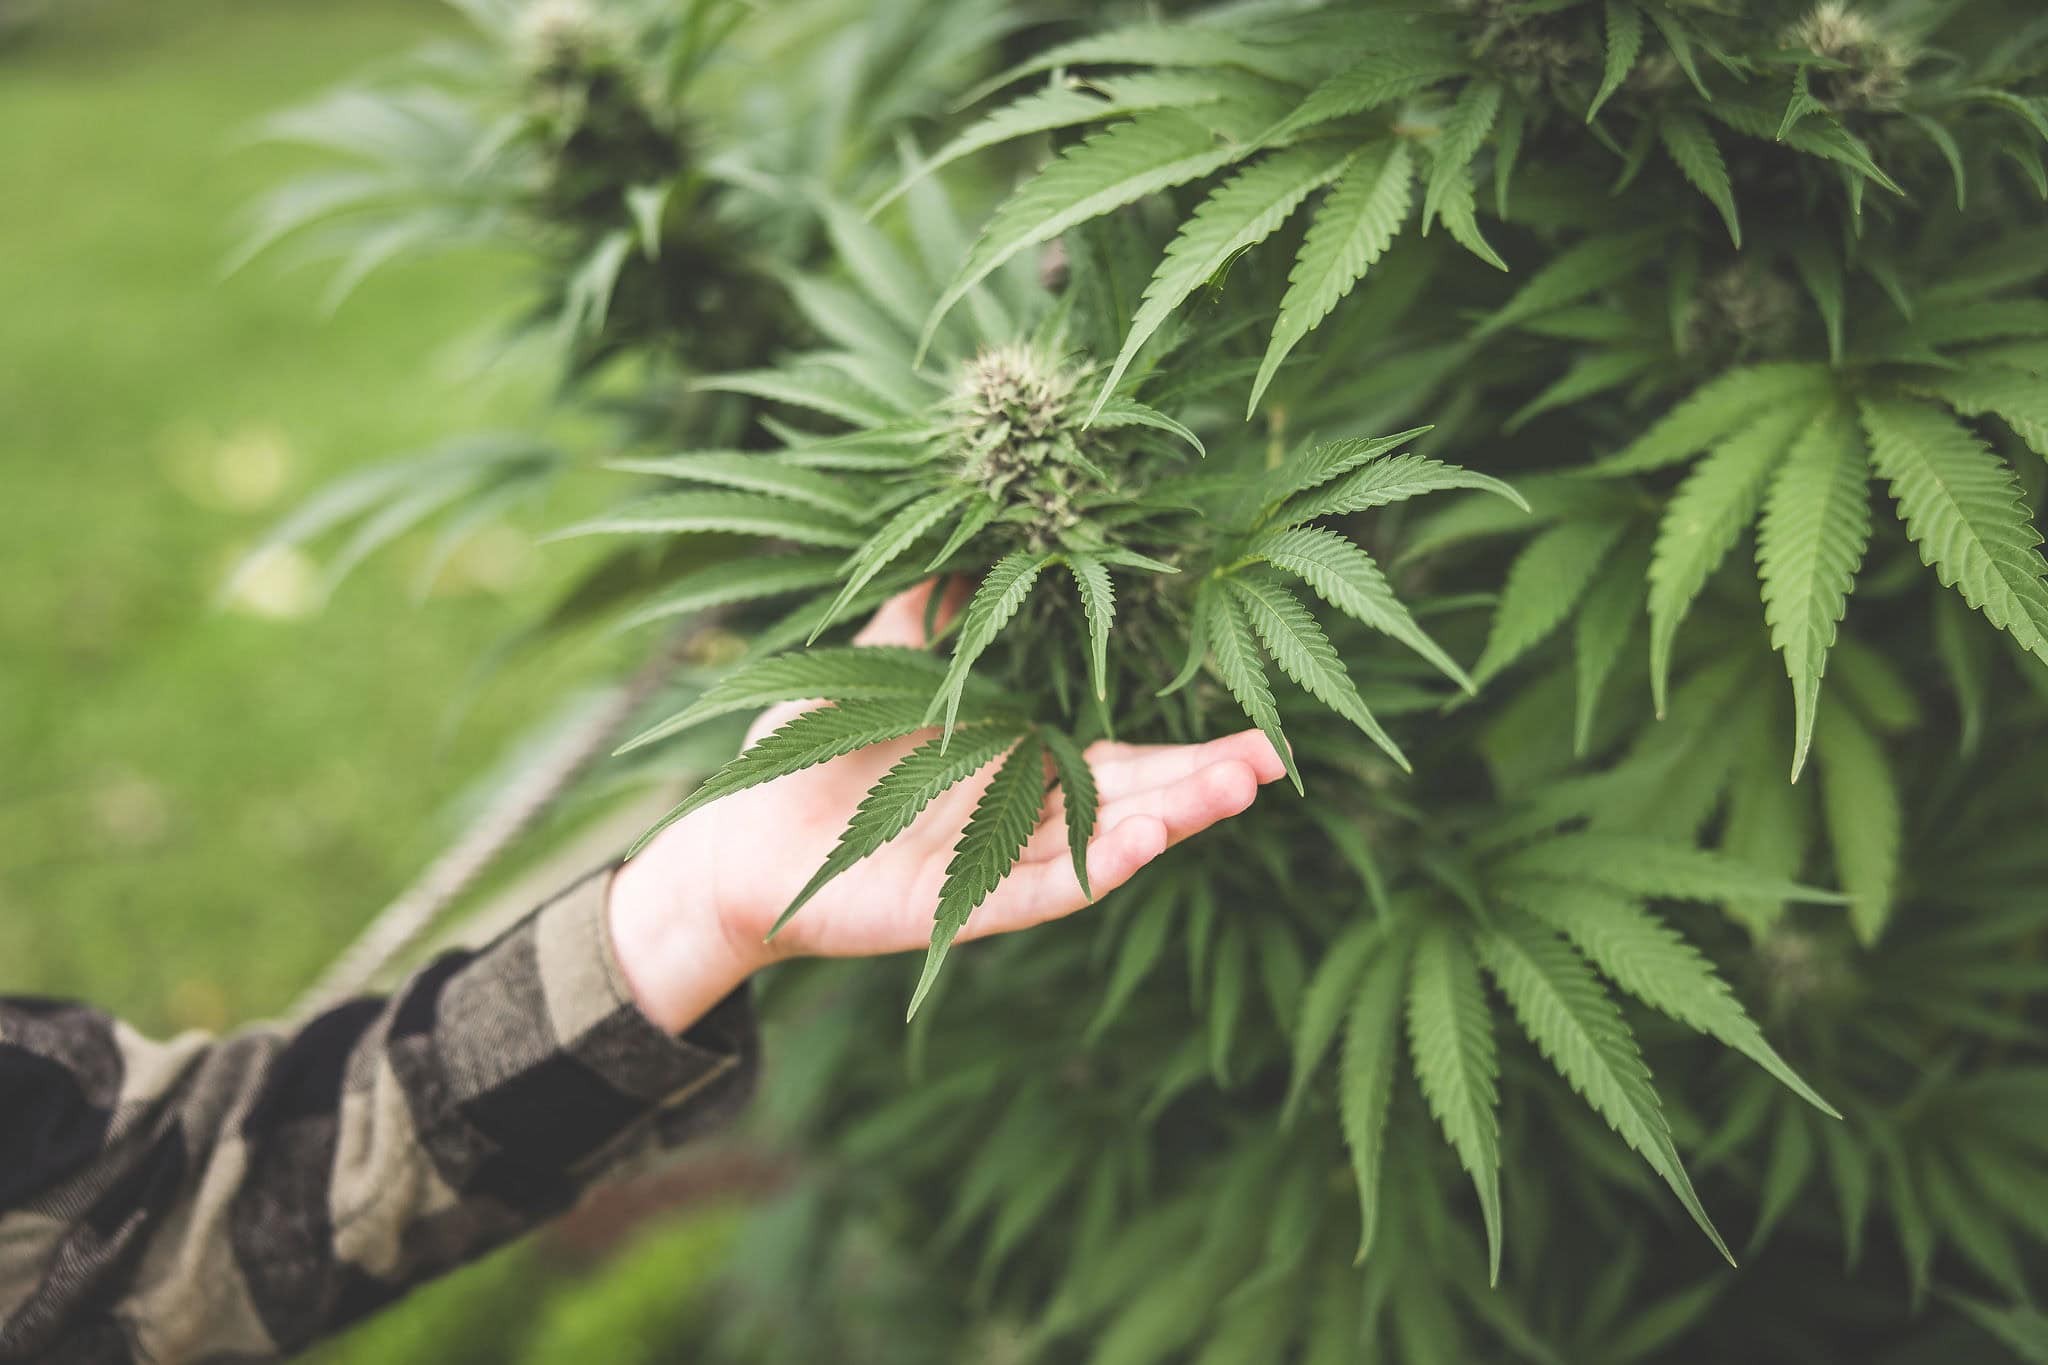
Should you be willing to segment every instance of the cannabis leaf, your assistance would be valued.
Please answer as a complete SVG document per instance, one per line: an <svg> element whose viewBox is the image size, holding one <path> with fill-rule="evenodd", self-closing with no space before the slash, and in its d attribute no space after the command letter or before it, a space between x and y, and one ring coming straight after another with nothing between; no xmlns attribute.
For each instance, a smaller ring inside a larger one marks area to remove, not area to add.
<svg viewBox="0 0 2048 1365"><path fill-rule="evenodd" d="M926 697L943 675L943 665L924 650L888 647L848 647L769 656L743 665L713 685L685 709L630 738L615 751L621 754L654 743L712 718L739 710L756 709L783 702L825 697L839 702Z"/></svg>
<svg viewBox="0 0 2048 1365"><path fill-rule="evenodd" d="M1308 492L1283 505L1272 521L1283 527L1297 526L1325 516L1344 515L1407 500L1429 492L1460 488L1485 490L1527 511L1529 506L1510 486L1492 477L1417 455L1404 455L1372 463L1333 484Z"/></svg>
<svg viewBox="0 0 2048 1365"><path fill-rule="evenodd" d="M1370 1251L1378 1223L1380 1171L1398 1046L1405 953L1391 946L1382 950L1367 964L1348 1017L1340 1072L1339 1109L1345 1141L1350 1153L1360 1203L1361 1231L1355 1260L1362 1263Z"/></svg>
<svg viewBox="0 0 2048 1365"><path fill-rule="evenodd" d="M1859 433L1840 405L1830 405L1817 414L1793 446L1774 479L1758 532L1757 555L1766 619L1794 686L1795 736L1790 779L1797 781L1810 745L1821 680L1869 534L1868 470Z"/></svg>
<svg viewBox="0 0 2048 1365"><path fill-rule="evenodd" d="M1496 1114L1498 1065L1490 1020L1476 961L1464 940L1448 927L1435 925L1421 933L1414 950L1407 1000L1408 1031L1415 1071L1429 1107L1475 1185L1488 1238L1490 1281L1498 1284L1501 1240L1499 1128Z"/></svg>
<svg viewBox="0 0 2048 1365"><path fill-rule="evenodd" d="M1241 146L1219 142L1209 126L1182 110L1151 110L1085 139L1016 191L994 214L956 275L930 312L918 348L921 357L945 315L979 282L1023 250L1056 237L1071 228L1158 191L1205 176L1243 155Z"/></svg>
<svg viewBox="0 0 2048 1365"><path fill-rule="evenodd" d="M1236 595L1252 625L1283 672L1319 700L1365 732L1404 771L1413 771L1409 761L1367 708L1339 657L1311 613L1294 595L1278 582L1239 574L1223 580L1230 591Z"/></svg>
<svg viewBox="0 0 2048 1365"><path fill-rule="evenodd" d="M1815 745L1821 768L1821 794L1824 823L1848 900L1851 923L1862 942L1875 943L1893 914L1900 877L1899 862L1903 831L1901 798L1878 738L1848 709L1836 707L1822 713L1816 728Z"/></svg>
<svg viewBox="0 0 2048 1365"><path fill-rule="evenodd" d="M930 947L905 1017L912 1017L930 990L952 943L972 913L992 892L1017 861L1038 820L1045 793L1043 745L1035 732L1021 740L990 782L963 831L941 889Z"/></svg>
<svg viewBox="0 0 2048 1365"><path fill-rule="evenodd" d="M2048 661L2048 589L2041 580L2048 569L2036 547L2042 538L2026 518L2014 478L2005 464L1953 420L1929 405L1904 400L1865 400L1861 410L1874 468L1889 481L1910 535L1944 586L1956 588L1967 601L2034 655Z"/></svg>
<svg viewBox="0 0 2048 1365"><path fill-rule="evenodd" d="M941 489L907 504L855 551L844 567L845 582L811 634L811 641L838 620L847 607L878 574L902 555L911 545L974 494L971 488Z"/></svg>
<svg viewBox="0 0 2048 1365"><path fill-rule="evenodd" d="M1376 562L1365 552L1339 534L1323 527L1297 527L1265 534L1248 547L1247 558L1258 558L1301 579L1327 603L1354 619L1407 645L1469 693L1476 689L1471 677L1420 627L1396 596Z"/></svg>
<svg viewBox="0 0 2048 1365"><path fill-rule="evenodd" d="M1468 206L1470 201L1469 167L1498 115L1502 96L1502 86L1486 79L1467 82L1451 107L1430 146L1433 162L1422 206L1422 225L1425 232L1450 196L1462 185L1462 198Z"/></svg>
<svg viewBox="0 0 2048 1365"><path fill-rule="evenodd" d="M961 728L950 748L943 739L930 739L899 760L862 799L837 843L801 891L794 897L769 932L770 939L828 883L905 831L932 800L982 769L1018 741L1020 730L1012 725L973 725Z"/></svg>
<svg viewBox="0 0 2048 1365"><path fill-rule="evenodd" d="M744 492L695 492L655 496L564 528L549 538L557 540L598 534L659 535L720 532L784 540L806 545L850 548L861 543L863 535L845 519L814 507L763 494Z"/></svg>
<svg viewBox="0 0 2048 1365"><path fill-rule="evenodd" d="M834 759L883 741L901 738L925 727L922 705L912 701L893 699L855 702L818 708L795 717L713 773L700 787L641 836L632 850L637 852L662 829L712 801Z"/></svg>
<svg viewBox="0 0 2048 1365"><path fill-rule="evenodd" d="M1643 472L1680 463L1779 407L1807 400L1817 403L1827 391L1827 371L1815 365L1774 363L1732 369L1698 389L1621 451L1589 466L1586 473L1604 475Z"/></svg>
<svg viewBox="0 0 2048 1365"><path fill-rule="evenodd" d="M1198 627L1221 680L1246 714L1280 752L1298 794L1305 789L1291 749L1285 738L1263 664L1259 658L1245 610L1233 594L1218 585L1206 586L1196 603Z"/></svg>
<svg viewBox="0 0 2048 1365"><path fill-rule="evenodd" d="M1567 521L1535 536L1511 565L1482 655L1474 668L1475 683L1485 684L1547 637L1570 613L1625 530L1625 524L1618 521Z"/></svg>
<svg viewBox="0 0 2048 1365"><path fill-rule="evenodd" d="M1353 924L1329 944L1309 981L1294 1028L1292 1073L1281 1121L1290 1126L1311 1080L1339 1033L1358 982L1368 963L1376 960L1386 936L1386 922L1375 919Z"/></svg>
<svg viewBox="0 0 2048 1365"><path fill-rule="evenodd" d="M660 594L621 617L617 628L625 630L659 620L692 614L735 603L753 601L824 586L837 581L841 557L835 554L798 552L785 554L753 555L691 571L674 578Z"/></svg>
<svg viewBox="0 0 2048 1365"><path fill-rule="evenodd" d="M1480 939L1479 956L1506 996L1525 1032L1580 1095L1662 1176L1715 1247L1733 1264L1733 1257L1702 1206L1679 1157L1640 1052L1616 1008L1584 961L1561 939L1523 916L1509 914L1502 916Z"/></svg>
<svg viewBox="0 0 2048 1365"><path fill-rule="evenodd" d="M1013 552L992 567L963 612L960 633L950 665L925 717L925 724L938 723L943 716L943 740L951 735L970 669L1019 610L1050 556L1022 550Z"/></svg>
<svg viewBox="0 0 2048 1365"><path fill-rule="evenodd" d="M1725 162L1711 133L1698 118L1682 111L1670 111L1659 118L1658 131L1665 149L1686 179L1705 196L1722 216L1735 249L1741 250L1742 238L1737 208Z"/></svg>
<svg viewBox="0 0 2048 1365"><path fill-rule="evenodd" d="M1605 8L1606 46L1602 82L1586 113L1586 122L1593 122L1602 107L1619 88L1634 67L1642 46L1644 34L1642 13L1628 0L1607 0Z"/></svg>
<svg viewBox="0 0 2048 1365"><path fill-rule="evenodd" d="M1087 851L1097 823L1099 807L1099 795L1093 773L1084 753L1071 737L1053 728L1039 731L1052 762L1055 780L1061 794L1072 865L1084 896L1093 901L1087 869Z"/></svg>
<svg viewBox="0 0 2048 1365"><path fill-rule="evenodd" d="M1099 701L1107 697L1107 648L1115 613L1115 595L1112 580L1102 561L1088 554L1069 551L1063 557L1075 582L1086 615L1090 644L1090 666L1093 691Z"/></svg>
<svg viewBox="0 0 2048 1365"><path fill-rule="evenodd" d="M1709 961L1680 935L1636 901L1592 887L1570 887L1520 883L1504 891L1515 904L1564 934L1599 970L1632 995L1675 1020L1719 1040L1751 1060L1815 1108L1835 1119L1841 1117L1765 1041L1762 1034Z"/></svg>
<svg viewBox="0 0 2048 1365"><path fill-rule="evenodd" d="M1410 207L1414 172L1406 142L1392 141L1362 152L1318 207L1289 278L1289 287L1280 304L1271 339L1254 381L1247 407L1247 418L1251 416L1281 363L1304 336L1314 329L1390 246Z"/></svg>
<svg viewBox="0 0 2048 1365"><path fill-rule="evenodd" d="M1689 845L1635 835L1583 832L1545 838L1507 855L1500 865L1504 873L1577 881L1639 895L1708 902L1747 897L1762 897L1818 903L1840 903L1839 895L1755 871L1724 855Z"/></svg>
<svg viewBox="0 0 2048 1365"><path fill-rule="evenodd" d="M1670 658L1677 629L1693 601L1754 515L1771 471L1809 417L1809 409L1795 407L1766 413L1738 429L1694 469L1672 498L1660 524L1649 572L1650 657L1653 698L1659 716L1664 715Z"/></svg>
<svg viewBox="0 0 2048 1365"><path fill-rule="evenodd" d="M1117 386L1139 349L1188 297L1227 268L1237 255L1271 235L1310 193L1338 177L1351 164L1353 153L1310 144L1266 157L1222 185L1196 209L1167 248L1123 344L1100 389L1091 418Z"/></svg>

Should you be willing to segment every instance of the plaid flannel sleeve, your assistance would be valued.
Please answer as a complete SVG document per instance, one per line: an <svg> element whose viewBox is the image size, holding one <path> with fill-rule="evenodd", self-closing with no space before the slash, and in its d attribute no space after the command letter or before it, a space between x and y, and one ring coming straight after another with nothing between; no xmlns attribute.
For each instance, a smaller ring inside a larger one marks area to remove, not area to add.
<svg viewBox="0 0 2048 1365"><path fill-rule="evenodd" d="M295 1350L572 1206L582 1192L722 1121L745 1100L757 1059L753 1017L743 988L679 1038L662 1033L632 1006L610 945L603 907L609 867L583 880L480 950L438 957L386 998L352 999L293 1031L262 1027L217 1040L195 1035L150 1042L109 1016L73 1003L0 998L0 1362L256 1362Z"/></svg>

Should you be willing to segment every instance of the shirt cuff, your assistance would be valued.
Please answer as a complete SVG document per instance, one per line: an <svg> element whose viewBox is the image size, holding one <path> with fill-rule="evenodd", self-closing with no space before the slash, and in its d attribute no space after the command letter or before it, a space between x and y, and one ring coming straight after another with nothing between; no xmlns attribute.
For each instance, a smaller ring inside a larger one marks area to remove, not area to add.
<svg viewBox="0 0 2048 1365"><path fill-rule="evenodd" d="M610 935L606 896L616 865L608 865L579 880L483 951L464 971L456 992L473 983L526 998L528 1018L512 1032L528 1034L519 1060L500 1054L492 1083L468 1094L461 1104L467 1118L510 1160L523 1167L567 1173L578 1185L593 1180L638 1143L649 1120L658 1146L672 1146L728 1121L750 1095L758 1062L758 1037L748 986L742 985L680 1035L669 1036L639 1010L624 979ZM477 1040L503 1047L508 1041L502 1027Z"/></svg>

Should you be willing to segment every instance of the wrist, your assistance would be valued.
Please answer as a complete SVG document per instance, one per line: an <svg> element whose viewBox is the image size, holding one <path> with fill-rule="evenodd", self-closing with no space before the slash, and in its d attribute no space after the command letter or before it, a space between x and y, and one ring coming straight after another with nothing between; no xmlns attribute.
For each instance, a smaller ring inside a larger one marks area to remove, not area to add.
<svg viewBox="0 0 2048 1365"><path fill-rule="evenodd" d="M766 963L762 946L736 943L710 894L692 894L692 886L706 883L701 862L694 876L676 867L672 849L659 840L614 872L608 891L606 911L613 952L637 1008L658 1027L670 1034L682 1033Z"/></svg>

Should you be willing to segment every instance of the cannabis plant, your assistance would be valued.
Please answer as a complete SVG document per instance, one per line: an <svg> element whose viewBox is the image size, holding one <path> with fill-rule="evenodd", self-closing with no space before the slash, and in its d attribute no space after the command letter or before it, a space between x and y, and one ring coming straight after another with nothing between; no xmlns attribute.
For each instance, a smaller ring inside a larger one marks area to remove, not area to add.
<svg viewBox="0 0 2048 1365"><path fill-rule="evenodd" d="M923 738L874 788L789 914L956 785L978 791L915 982L890 965L787 968L763 992L776 1032L763 1128L808 1157L795 1188L752 1220L720 1327L688 1349L731 1360L1472 1361L2048 1359L2048 1322L2032 1306L2048 1219L2048 846L2029 748L2048 716L2048 569L2034 524L2048 451L2048 21L2023 0L1332 0L1099 16L1053 29L996 5L807 6L803 47L774 16L679 2L583 11L638 37L550 47L447 99L448 126L347 149L422 192L399 207L420 236L535 230L550 307L574 298L579 359L637 414L608 463L620 502L557 535L625 543L550 620L719 622L737 646L624 745L643 756L778 700L827 699L703 778L678 812L885 739ZM1201 738L1249 722L1275 740L1294 787L1063 926L949 955L953 938L1048 820L1081 852L1099 812L1087 745ZM927 650L853 648L842 632L879 600L934 575L972 589ZM456 183L408 169L439 154L486 173L490 222ZM541 3L507 12L514 35L561 22ZM783 157L791 128L813 129L830 150ZM350 515L406 503L400 473ZM496 134L484 111L513 94L528 105Z"/></svg>

